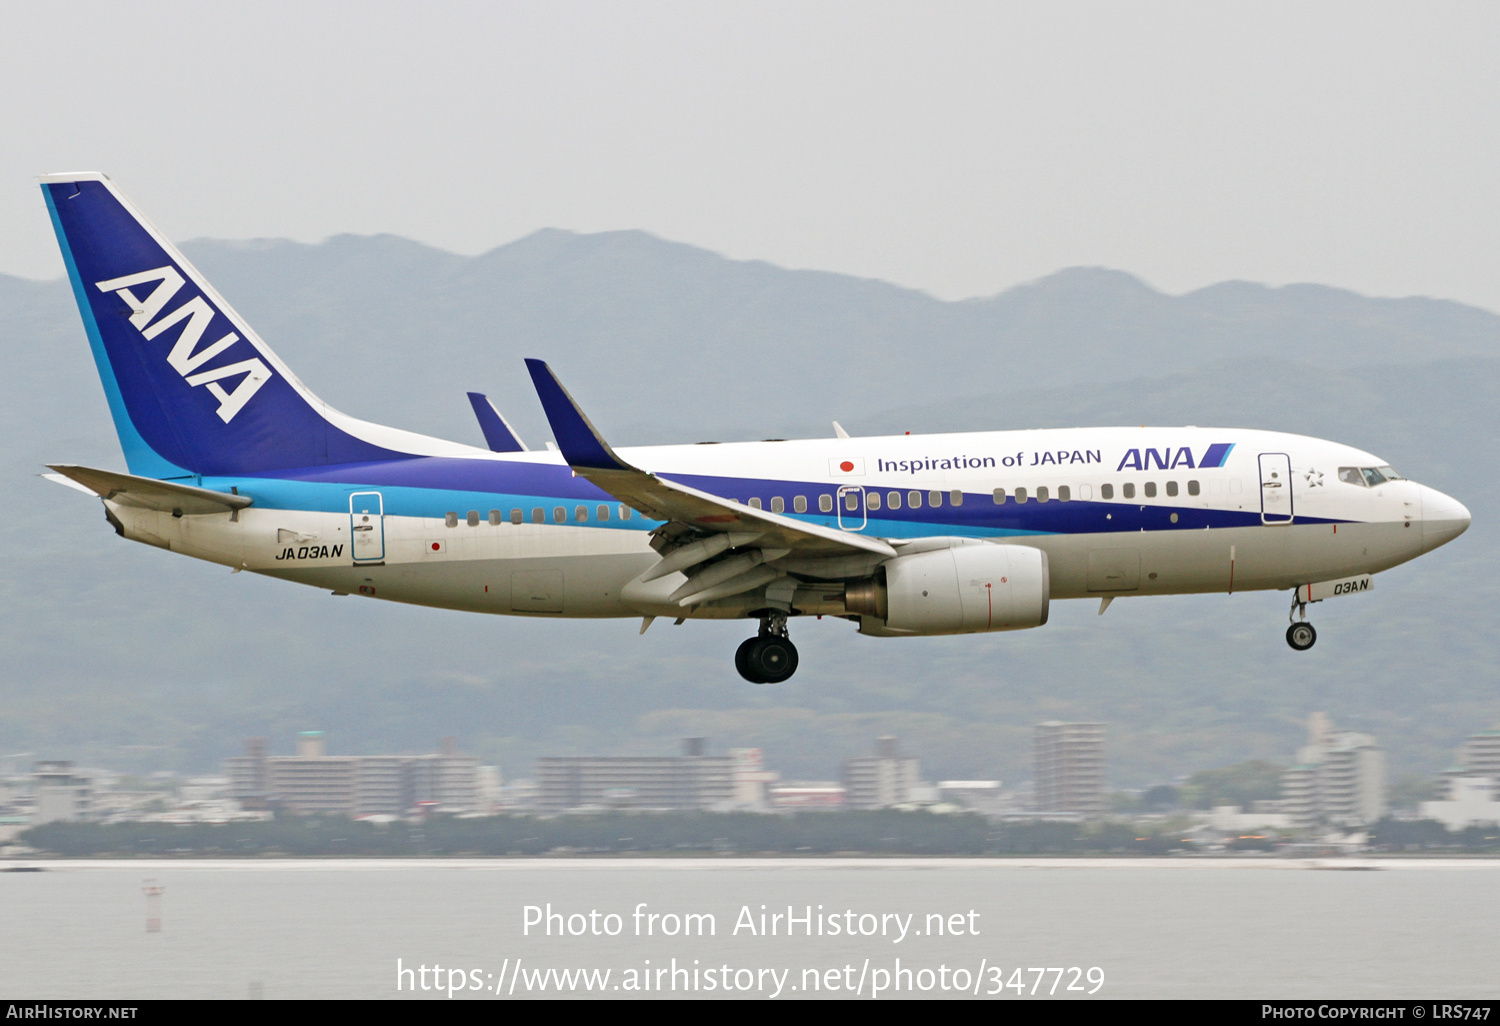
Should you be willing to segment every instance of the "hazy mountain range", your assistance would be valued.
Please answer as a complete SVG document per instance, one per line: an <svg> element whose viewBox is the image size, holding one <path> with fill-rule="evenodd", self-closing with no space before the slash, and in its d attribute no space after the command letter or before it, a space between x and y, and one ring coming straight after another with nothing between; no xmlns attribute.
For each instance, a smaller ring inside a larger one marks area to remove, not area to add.
<svg viewBox="0 0 1500 1026"><path fill-rule="evenodd" d="M549 229L477 257L457 256L394 237L337 237L320 244L199 241L183 248L315 392L355 416L480 444L463 392L488 391L534 447L547 435L520 358L547 357L606 434L621 444L828 435L835 417L855 434L1127 423L1205 424L1295 430L1360 445L1470 505L1475 526L1454 544L1379 577L1373 594L1313 606L1318 647L1297 655L1282 641L1288 597L1272 593L1117 601L1102 619L1091 602L1058 603L1047 628L1010 635L887 641L860 638L841 620L794 624L803 667L790 684L758 688L738 680L728 658L747 625L661 624L637 638L637 622L548 622L487 618L361 601L228 572L115 538L96 503L34 477L48 461L124 467L67 285L0 277L0 421L6 502L0 533L0 751L134 768L211 769L252 733L287 751L295 729L326 728L334 753L427 750L448 734L518 777L539 754L673 750L678 735L708 734L711 746L763 745L771 766L797 777L836 777L839 760L893 731L933 776L1030 777L1030 725L1049 717L1108 720L1113 782L1137 786L1250 757L1290 759L1311 710L1382 738L1396 773L1440 770L1462 737L1499 720L1496 451L1500 316L1440 299L1374 299L1314 284L1274 288L1232 281L1174 298L1122 272L1077 267L987 298L950 303L881 282L733 260L634 231L580 235Z"/></svg>

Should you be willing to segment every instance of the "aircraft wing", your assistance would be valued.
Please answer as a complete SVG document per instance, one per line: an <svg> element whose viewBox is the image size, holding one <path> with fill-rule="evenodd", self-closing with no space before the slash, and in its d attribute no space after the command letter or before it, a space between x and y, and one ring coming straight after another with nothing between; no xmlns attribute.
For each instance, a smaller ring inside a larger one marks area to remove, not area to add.
<svg viewBox="0 0 1500 1026"><path fill-rule="evenodd" d="M632 508L653 519L676 522L702 534L748 534L756 538L756 545L765 549L787 549L802 555L833 555L864 552L893 557L897 552L882 540L812 524L748 506L639 469L623 461L605 441L544 361L529 358L526 362L560 451L574 472Z"/></svg>
<svg viewBox="0 0 1500 1026"><path fill-rule="evenodd" d="M127 474L73 465L49 465L58 475L77 483L100 497L123 505L182 515L229 512L250 506L253 500L248 497Z"/></svg>

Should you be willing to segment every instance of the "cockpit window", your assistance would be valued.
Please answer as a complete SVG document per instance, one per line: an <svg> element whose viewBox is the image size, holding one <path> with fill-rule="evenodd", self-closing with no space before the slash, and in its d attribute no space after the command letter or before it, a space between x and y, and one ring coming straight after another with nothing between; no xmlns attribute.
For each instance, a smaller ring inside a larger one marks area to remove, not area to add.
<svg viewBox="0 0 1500 1026"><path fill-rule="evenodd" d="M1375 487L1390 481L1405 479L1387 464L1379 467L1368 467L1364 468L1346 467L1338 467L1338 476L1340 481L1351 484L1366 487Z"/></svg>

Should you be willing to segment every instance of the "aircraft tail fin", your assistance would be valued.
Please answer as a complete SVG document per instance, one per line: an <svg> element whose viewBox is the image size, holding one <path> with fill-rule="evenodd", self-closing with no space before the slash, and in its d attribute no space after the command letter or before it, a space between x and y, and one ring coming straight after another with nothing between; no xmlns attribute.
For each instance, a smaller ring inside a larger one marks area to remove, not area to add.
<svg viewBox="0 0 1500 1026"><path fill-rule="evenodd" d="M275 471L281 469L473 452L470 447L361 421L338 412L314 396L169 241L150 224L106 176L94 172L42 176L42 188L130 472L159 479Z"/></svg>

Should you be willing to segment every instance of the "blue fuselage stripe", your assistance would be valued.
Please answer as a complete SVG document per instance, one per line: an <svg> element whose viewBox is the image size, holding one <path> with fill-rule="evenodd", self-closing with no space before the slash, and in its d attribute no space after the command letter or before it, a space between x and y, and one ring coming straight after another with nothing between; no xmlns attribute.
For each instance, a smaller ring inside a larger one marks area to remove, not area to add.
<svg viewBox="0 0 1500 1026"><path fill-rule="evenodd" d="M347 513L350 494L360 491L380 490L386 515L428 518L478 511L482 520L495 508L508 520L512 509L521 509L528 523L534 509L543 508L546 523L554 522L554 508L563 507L568 525L622 530L649 530L661 523L637 515L623 522L614 509L606 522L597 519L597 505L617 505L614 498L561 465L424 457L398 461L312 468L269 476L203 477L201 486L226 492L233 488L254 499L255 508ZM1017 503L1013 496L997 506L988 493L964 493L964 502L955 506L945 490L941 507L870 511L862 533L891 538L943 535L983 537L1053 534L1089 534L1259 526L1262 522L1259 510L1228 510L1186 506L1079 500ZM672 474L672 480L741 502L756 498L807 496L810 511L817 508L820 495L837 499L837 484ZM794 513L789 509L781 515L801 522L838 528L837 512ZM1300 523L1343 523L1349 521L1297 516ZM577 505L587 507L586 521L574 520Z"/></svg>

